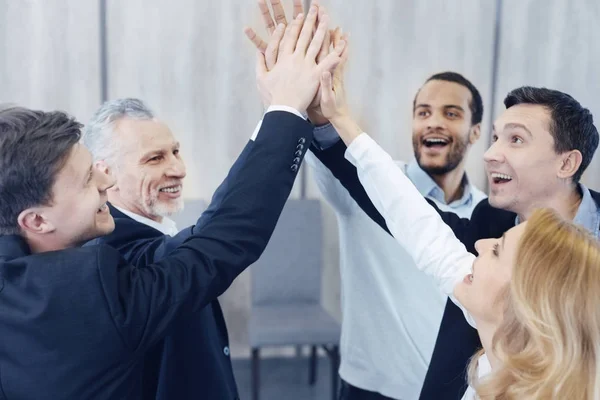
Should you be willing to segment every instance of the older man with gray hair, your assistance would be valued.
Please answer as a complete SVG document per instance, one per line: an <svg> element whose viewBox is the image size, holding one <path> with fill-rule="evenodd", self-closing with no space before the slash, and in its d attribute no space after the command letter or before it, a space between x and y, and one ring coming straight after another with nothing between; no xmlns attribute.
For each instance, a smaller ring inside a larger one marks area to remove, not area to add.
<svg viewBox="0 0 600 400"><path fill-rule="evenodd" d="M179 231L169 216L183 208L182 190L186 169L179 151L179 143L167 125L163 122L139 99L118 99L104 103L85 128L83 142L93 155L95 165L113 176L117 183L108 191L109 207L115 221L114 233L94 241L108 244L118 249L129 262L139 266L161 259L190 235L189 228ZM170 335L147 354L144 364L144 399L185 399L205 393L218 393L221 399L239 399L230 359L227 330L219 302L215 297L212 303L196 314L194 318L185 318L175 324ZM228 176L215 193L210 206L201 216L196 227L208 221L219 205L233 174L237 174L254 142L250 140L233 166Z"/></svg>
<svg viewBox="0 0 600 400"><path fill-rule="evenodd" d="M156 118L153 112L139 99L118 99L104 104L95 114L85 130L84 142L93 155L97 165L115 177L117 182L114 188L109 191L109 201L113 207L137 221L149 225L165 234L173 235L178 232L168 216L183 209L182 191L186 168L179 152L179 144L167 125Z"/></svg>

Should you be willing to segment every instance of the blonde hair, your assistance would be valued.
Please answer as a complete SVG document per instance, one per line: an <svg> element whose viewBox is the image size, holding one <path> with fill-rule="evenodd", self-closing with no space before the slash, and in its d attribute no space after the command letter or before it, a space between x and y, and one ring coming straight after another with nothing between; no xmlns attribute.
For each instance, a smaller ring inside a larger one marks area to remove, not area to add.
<svg viewBox="0 0 600 400"><path fill-rule="evenodd" d="M504 295L505 301L504 320L493 337L493 351L501 366L487 377L480 380L475 379L479 352L472 360L469 371L471 382L479 397L486 400L539 399L600 399L600 247L596 239L583 229L568 221L564 220L552 211L546 209L536 211L529 220L520 242L510 283Z"/></svg>

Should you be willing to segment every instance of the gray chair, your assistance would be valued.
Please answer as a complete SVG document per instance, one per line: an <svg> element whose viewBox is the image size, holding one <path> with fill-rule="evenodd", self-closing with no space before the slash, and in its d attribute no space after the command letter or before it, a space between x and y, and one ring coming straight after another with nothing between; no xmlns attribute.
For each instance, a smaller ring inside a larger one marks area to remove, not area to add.
<svg viewBox="0 0 600 400"><path fill-rule="evenodd" d="M262 256L251 268L251 292L252 300L249 324L249 335L252 352L252 400L258 400L260 375L259 370L260 348L268 346L311 346L311 353L309 368L309 385L316 382L317 348L322 347L331 359L332 400L337 398L339 354L340 325L321 305L322 249L322 230L321 207L319 200L288 200L272 237Z"/></svg>
<svg viewBox="0 0 600 400"><path fill-rule="evenodd" d="M207 207L207 205L205 201L201 199L191 199L189 200L185 200L185 204L184 209L180 212L175 214L170 217L176 224L179 230L194 225L202 213Z"/></svg>

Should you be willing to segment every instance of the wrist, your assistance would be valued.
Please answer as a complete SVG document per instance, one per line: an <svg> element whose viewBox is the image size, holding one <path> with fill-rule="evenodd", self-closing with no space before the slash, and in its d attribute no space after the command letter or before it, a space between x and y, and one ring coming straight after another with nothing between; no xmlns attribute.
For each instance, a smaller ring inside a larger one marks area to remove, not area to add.
<svg viewBox="0 0 600 400"><path fill-rule="evenodd" d="M271 103L272 106L284 106L292 108L296 110L301 114L306 115L306 105L303 105L301 101L285 96L273 96Z"/></svg>
<svg viewBox="0 0 600 400"><path fill-rule="evenodd" d="M307 112L308 118L311 123L315 126L317 127L322 126L329 124L329 120L326 118L319 112L315 110L308 109Z"/></svg>
<svg viewBox="0 0 600 400"><path fill-rule="evenodd" d="M364 132L357 123L348 115L344 114L331 118L330 121L333 126L338 133L340 137L344 142L348 146L359 136Z"/></svg>

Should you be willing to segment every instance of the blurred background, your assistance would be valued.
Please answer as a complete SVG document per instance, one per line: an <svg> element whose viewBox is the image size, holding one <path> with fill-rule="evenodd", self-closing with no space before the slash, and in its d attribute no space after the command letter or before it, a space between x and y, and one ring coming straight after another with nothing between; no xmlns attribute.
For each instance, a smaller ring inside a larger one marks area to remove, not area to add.
<svg viewBox="0 0 600 400"><path fill-rule="evenodd" d="M121 97L140 97L169 125L179 140L188 169L185 190L186 200L208 200L249 138L263 112L254 81L254 49L242 31L246 24L265 34L255 0L0 0L0 103L9 102L35 108L65 110L85 123L103 100ZM491 123L504 108L502 100L509 90L524 85L542 86L565 91L591 110L600 126L600 0L320 0L328 9L334 23L350 33L351 56L348 67L347 88L353 109L364 127L395 159L412 159L411 126L413 96L427 77L447 69L461 73L478 87L484 102L482 137L469 153L467 167L471 181L485 191L487 186L481 157L489 144ZM240 277L221 299L229 329L232 356L240 363L238 380L243 393L248 381L245 363L250 353L247 326L250 314L250 269ZM327 204L322 202L322 305L336 319L341 320L337 227L335 216ZM305 165L292 193L292 198L321 198ZM597 156L582 179L590 188L600 189L600 164ZM286 363L285 356L295 356L296 348L264 350L268 362ZM301 398L329 398L329 380L322 379ZM289 385L306 386L307 378L289 369ZM263 371L263 386L275 379ZM288 12L291 16L291 0L282 0ZM329 374L328 367L318 371Z"/></svg>

